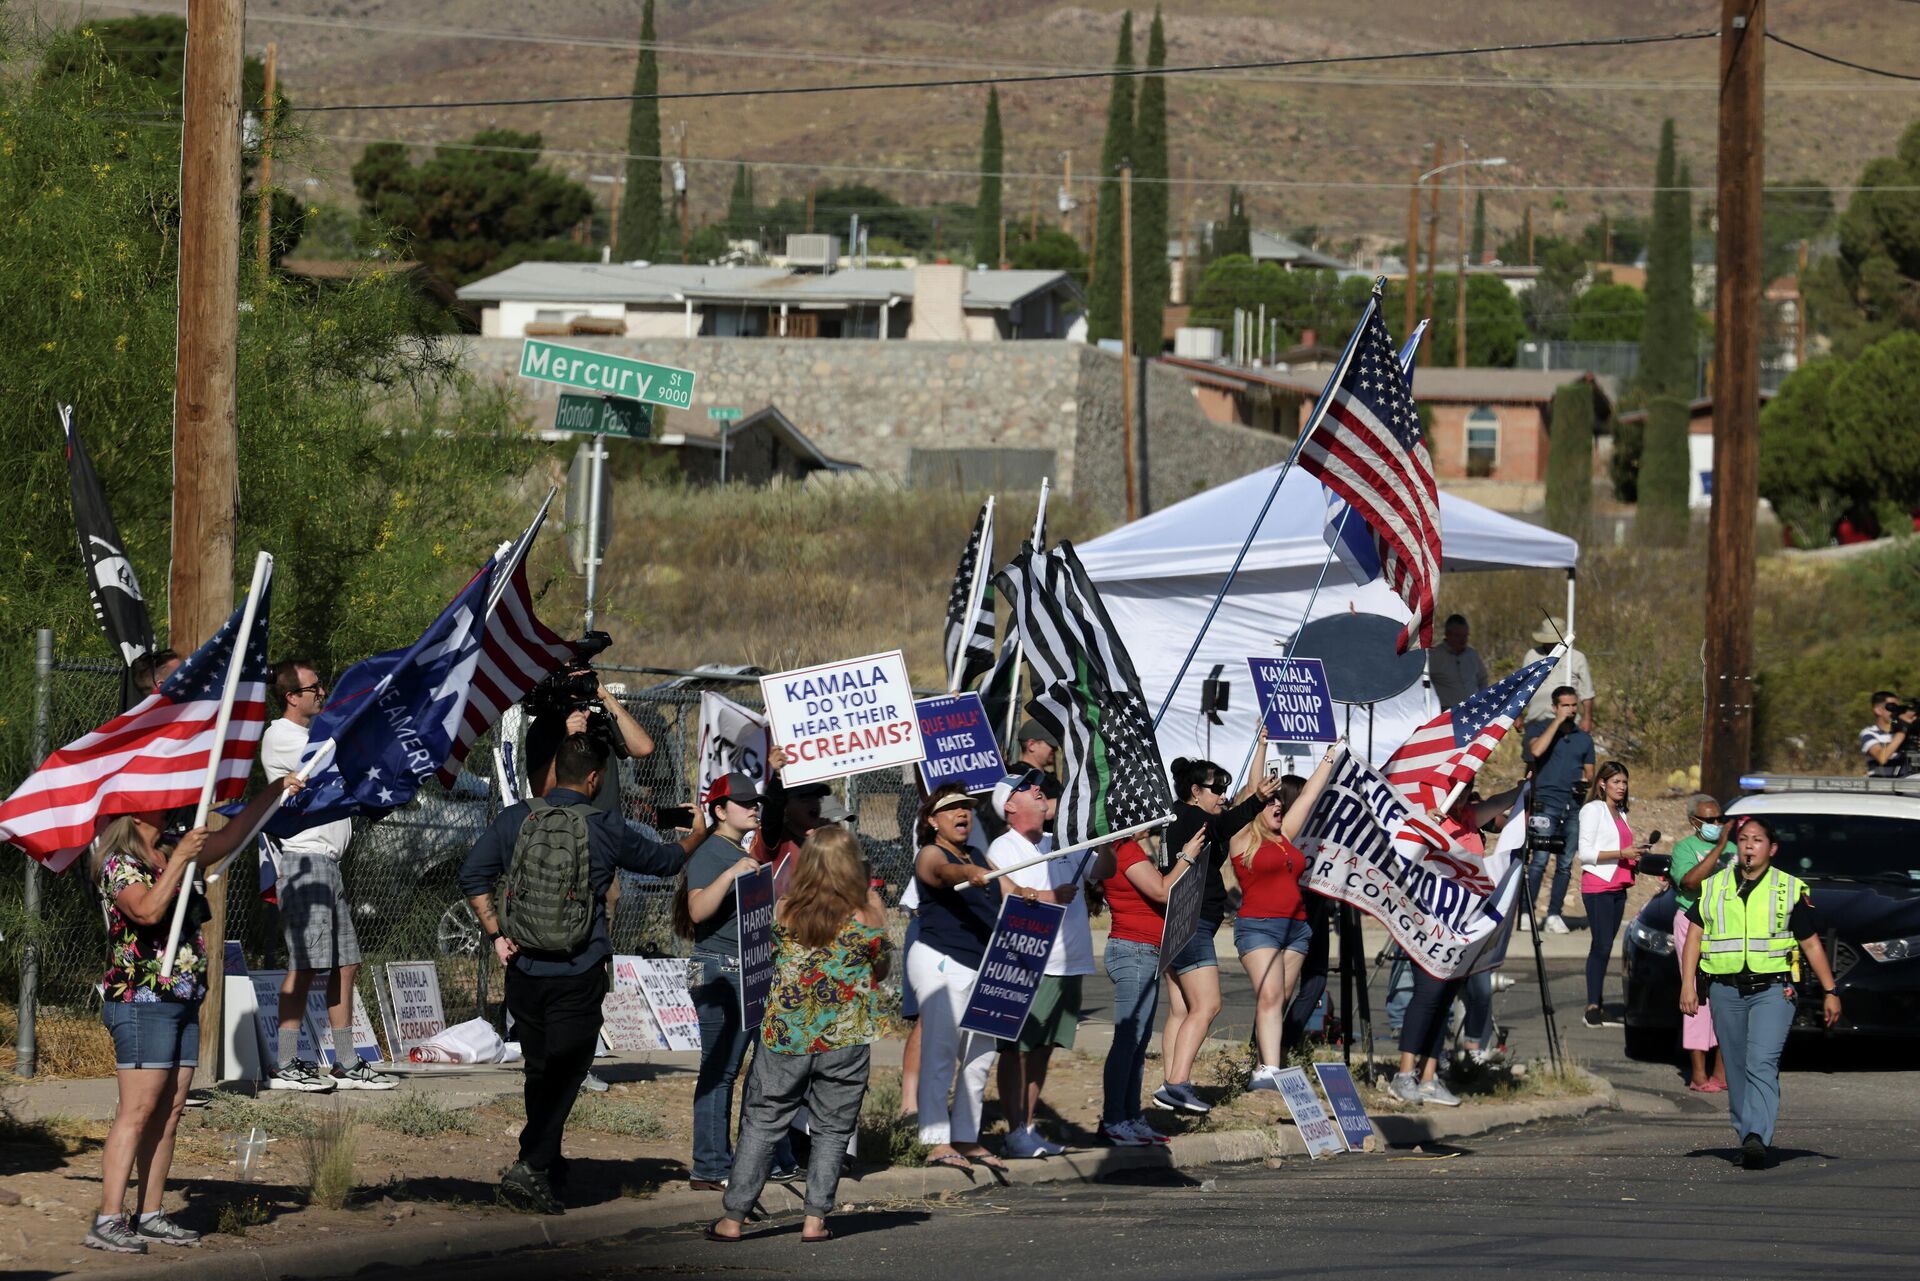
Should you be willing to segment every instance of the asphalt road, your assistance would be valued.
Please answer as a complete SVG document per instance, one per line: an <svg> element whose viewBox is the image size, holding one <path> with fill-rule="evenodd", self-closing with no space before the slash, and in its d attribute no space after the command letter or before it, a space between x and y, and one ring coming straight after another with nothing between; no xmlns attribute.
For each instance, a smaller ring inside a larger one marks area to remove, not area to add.
<svg viewBox="0 0 1920 1281"><path fill-rule="evenodd" d="M1209 1281L1310 1273L1321 1276L1484 1277L1490 1269L1524 1269L1526 1277L1912 1278L1920 1274L1920 1149L1920 1102L1909 1048L1814 1042L1791 1050L1776 1165L1751 1174L1737 1168L1722 1098L1689 1094L1673 1068L1624 1060L1619 1030L1578 1026L1583 981L1577 960L1550 964L1554 995L1576 1020L1563 1030L1568 1054L1615 1081L1623 1108L1577 1121L1505 1130L1431 1150L1151 1176L1144 1181L992 1190L945 1206L863 1204L855 1184L841 1185L854 1210L834 1216L834 1242L803 1247L797 1217L759 1226L754 1238L737 1245L712 1245L692 1229L639 1236L593 1248L530 1252L489 1261L406 1271L407 1281L524 1281L525 1276L797 1278L953 1281L1038 1277L1056 1281L1154 1275ZM1524 1056L1541 1052L1539 1001L1526 955L1522 983L1500 997L1498 1015ZM1229 986L1229 1021L1246 994Z"/></svg>

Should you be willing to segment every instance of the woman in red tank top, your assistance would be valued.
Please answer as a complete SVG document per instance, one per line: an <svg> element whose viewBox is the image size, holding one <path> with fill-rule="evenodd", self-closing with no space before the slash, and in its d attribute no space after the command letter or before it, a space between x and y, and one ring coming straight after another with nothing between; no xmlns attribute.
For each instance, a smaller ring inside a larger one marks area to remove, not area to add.
<svg viewBox="0 0 1920 1281"><path fill-rule="evenodd" d="M1330 747L1311 777L1286 776L1276 794L1233 841L1231 865L1243 896L1234 924L1235 945L1256 994L1255 1041L1261 1058L1248 1088L1277 1090L1284 1015L1296 989L1312 936L1301 883L1307 871L1304 856L1292 843L1331 773L1336 750ZM1263 728L1254 763L1255 777L1264 772L1267 743Z"/></svg>

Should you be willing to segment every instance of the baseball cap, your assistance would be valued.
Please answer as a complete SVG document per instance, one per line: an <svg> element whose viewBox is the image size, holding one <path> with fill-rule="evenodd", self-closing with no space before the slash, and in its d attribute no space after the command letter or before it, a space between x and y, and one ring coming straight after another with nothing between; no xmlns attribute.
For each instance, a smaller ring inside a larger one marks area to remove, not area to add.
<svg viewBox="0 0 1920 1281"><path fill-rule="evenodd" d="M991 804L996 815L1004 821L1006 817L1006 806L1010 797L1015 793L1029 787L1039 788L1045 777L1044 772L1036 768L1029 768L1020 772L1006 775L994 785L991 795Z"/></svg>
<svg viewBox="0 0 1920 1281"><path fill-rule="evenodd" d="M853 815L843 802L829 792L821 801L819 815L821 823L846 823L852 821Z"/></svg>
<svg viewBox="0 0 1920 1281"><path fill-rule="evenodd" d="M1017 736L1017 742L1022 743L1032 740L1042 741L1059 751L1060 745L1056 735L1034 718L1028 718L1020 725Z"/></svg>
<svg viewBox="0 0 1920 1281"><path fill-rule="evenodd" d="M744 772L732 771L716 778L710 786L705 798L705 803L710 805L716 801L724 799L743 806L751 806L760 803L761 794L754 780Z"/></svg>

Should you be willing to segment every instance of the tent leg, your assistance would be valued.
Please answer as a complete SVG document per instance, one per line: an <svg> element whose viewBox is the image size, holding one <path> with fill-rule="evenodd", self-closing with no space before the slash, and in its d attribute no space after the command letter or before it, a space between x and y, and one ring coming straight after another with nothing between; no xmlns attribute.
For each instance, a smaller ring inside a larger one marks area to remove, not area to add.
<svg viewBox="0 0 1920 1281"><path fill-rule="evenodd" d="M1572 637L1575 633L1576 575L1575 569L1569 568L1567 572L1566 635Z"/></svg>

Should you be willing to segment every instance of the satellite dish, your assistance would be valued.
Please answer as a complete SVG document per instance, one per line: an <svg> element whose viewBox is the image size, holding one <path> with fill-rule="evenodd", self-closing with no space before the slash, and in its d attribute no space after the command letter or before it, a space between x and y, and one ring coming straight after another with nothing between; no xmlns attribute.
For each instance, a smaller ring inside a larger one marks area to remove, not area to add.
<svg viewBox="0 0 1920 1281"><path fill-rule="evenodd" d="M1426 652L1416 647L1403 655L1394 652L1403 624L1386 616L1362 613L1340 613L1314 620L1302 626L1292 656L1319 659L1324 665L1331 697L1339 703L1372 704L1394 697L1417 684L1426 670Z"/></svg>

